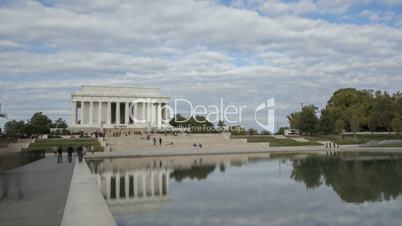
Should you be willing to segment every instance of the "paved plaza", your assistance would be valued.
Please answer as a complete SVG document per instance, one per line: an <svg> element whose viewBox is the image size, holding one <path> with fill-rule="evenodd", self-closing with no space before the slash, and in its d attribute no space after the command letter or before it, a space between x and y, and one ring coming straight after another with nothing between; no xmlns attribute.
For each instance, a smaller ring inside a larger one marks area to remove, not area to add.
<svg viewBox="0 0 402 226"><path fill-rule="evenodd" d="M50 156L43 159L39 160L7 172L6 175L2 175L0 182L0 196L6 187L5 183L8 181L8 196L0 201L0 225L5 226L14 225L23 226L27 225L32 226L48 226L60 225L70 187L70 183L74 167L74 163L68 164L69 163L57 164L54 156Z"/></svg>

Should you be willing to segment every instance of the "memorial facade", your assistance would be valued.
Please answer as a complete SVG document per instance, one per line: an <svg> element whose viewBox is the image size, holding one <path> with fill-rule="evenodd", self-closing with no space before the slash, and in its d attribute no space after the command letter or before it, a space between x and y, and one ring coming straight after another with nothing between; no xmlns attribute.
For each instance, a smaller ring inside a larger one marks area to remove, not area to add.
<svg viewBox="0 0 402 226"><path fill-rule="evenodd" d="M114 86L82 86L81 90L72 94L72 128L75 130L83 130L87 129L94 130L105 128L165 128L169 126L169 97L162 96L159 88L122 87Z"/></svg>

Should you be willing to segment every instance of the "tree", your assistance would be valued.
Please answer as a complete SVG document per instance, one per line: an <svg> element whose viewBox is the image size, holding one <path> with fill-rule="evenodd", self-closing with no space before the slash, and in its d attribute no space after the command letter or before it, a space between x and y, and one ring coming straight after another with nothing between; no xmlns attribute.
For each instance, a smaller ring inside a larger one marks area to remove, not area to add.
<svg viewBox="0 0 402 226"><path fill-rule="evenodd" d="M340 138L341 139L342 139L342 135L341 135L344 129L345 125L344 121L342 119L338 119L335 123L335 129L337 134L339 134Z"/></svg>
<svg viewBox="0 0 402 226"><path fill-rule="evenodd" d="M287 117L290 127L290 128L295 129L300 129L301 127L301 112L294 112L290 114Z"/></svg>
<svg viewBox="0 0 402 226"><path fill-rule="evenodd" d="M318 109L316 106L312 105L309 105L304 107L303 108L300 115L301 121L301 126L300 128L302 131L303 132L311 134L315 133L317 128L318 118L316 114L316 113Z"/></svg>
<svg viewBox="0 0 402 226"><path fill-rule="evenodd" d="M398 135L400 134L402 125L401 124L401 120L399 112L396 112L393 119L392 118L392 123L391 121L393 131Z"/></svg>
<svg viewBox="0 0 402 226"><path fill-rule="evenodd" d="M316 132L318 120L316 113L318 109L315 105L309 105L302 108L302 111L298 112L294 112L292 113L287 116L289 123L292 129L299 129L304 133L312 134Z"/></svg>
<svg viewBox="0 0 402 226"><path fill-rule="evenodd" d="M183 127L188 128L193 132L212 132L216 131L214 127L214 124L210 122L206 119L206 117L200 115L192 116L191 116L187 118L178 114L172 119L171 118L170 124L174 127Z"/></svg>
<svg viewBox="0 0 402 226"><path fill-rule="evenodd" d="M276 133L278 135L284 135L285 130L290 128L288 127L280 127Z"/></svg>
<svg viewBox="0 0 402 226"><path fill-rule="evenodd" d="M58 118L54 123L52 126L52 128L67 128L68 126L66 122L66 121L61 118Z"/></svg>
<svg viewBox="0 0 402 226"><path fill-rule="evenodd" d="M181 115L181 114L177 114L170 120L169 124L174 127L178 127L183 126L183 125L187 119L187 118Z"/></svg>
<svg viewBox="0 0 402 226"><path fill-rule="evenodd" d="M12 120L5 123L4 128L5 132L8 137L17 137L24 133L25 126L25 122L21 120L21 121Z"/></svg>
<svg viewBox="0 0 402 226"><path fill-rule="evenodd" d="M334 118L331 112L326 109L322 109L321 112L319 122L319 131L324 134L333 134L335 130L335 123Z"/></svg>
<svg viewBox="0 0 402 226"><path fill-rule="evenodd" d="M5 118L8 116L6 114L1 112L1 106L2 106L0 102L0 118Z"/></svg>
<svg viewBox="0 0 402 226"><path fill-rule="evenodd" d="M251 135L256 135L257 134L257 130L253 128L249 128L248 130L248 134Z"/></svg>
<svg viewBox="0 0 402 226"><path fill-rule="evenodd" d="M350 123L351 111L353 109L360 118L360 123L363 124L362 127L367 127L367 118L369 114L372 107L374 96L374 92L371 90L358 90L354 88L346 88L344 89L340 89L334 92L330 99L328 100L326 108L333 117L334 121L341 119L345 122L345 127L348 131L351 127Z"/></svg>
<svg viewBox="0 0 402 226"><path fill-rule="evenodd" d="M217 124L218 127L222 129L225 127L225 124L223 120L219 120Z"/></svg>
<svg viewBox="0 0 402 226"><path fill-rule="evenodd" d="M352 113L352 114L350 118L350 124L351 130L354 134L354 138L356 142L357 139L357 135L355 134L359 131L360 125L360 120L356 112Z"/></svg>
<svg viewBox="0 0 402 226"><path fill-rule="evenodd" d="M376 117L378 121L378 126L385 130L386 131L391 132L391 122L394 115L395 109L395 104L392 99L387 93L381 94L381 92L377 92L373 107L372 109L374 117Z"/></svg>
<svg viewBox="0 0 402 226"><path fill-rule="evenodd" d="M314 127L315 121L314 110L318 110L313 105L307 106L300 111L293 112L287 116L288 121L291 128L300 130L305 133L318 132L324 134L328 134L336 132L335 121L342 120L344 124L343 129L355 132L356 139L356 132L370 130L373 137L374 131L388 131L390 135L390 131L394 128L393 124L399 124L397 119L393 120L396 111L402 114L402 92L397 92L391 95L386 92L370 90L359 90L352 88L346 88L335 91L327 103L324 109L322 109L318 123Z"/></svg>
<svg viewBox="0 0 402 226"><path fill-rule="evenodd" d="M51 120L45 115L41 112L38 112L34 114L28 124L29 124L30 127L29 132L33 134L45 134L50 132L50 128L51 128L53 124Z"/></svg>
<svg viewBox="0 0 402 226"><path fill-rule="evenodd" d="M271 135L273 134L269 131L267 130L263 130L259 133L262 135Z"/></svg>
<svg viewBox="0 0 402 226"><path fill-rule="evenodd" d="M377 118L375 116L371 115L368 118L368 127L371 133L371 139L373 139L374 133L376 130L378 123Z"/></svg>
<svg viewBox="0 0 402 226"><path fill-rule="evenodd" d="M236 125L238 126L230 126L229 131L230 129L231 135L245 135L247 131L245 130L247 129L240 127L242 126Z"/></svg>

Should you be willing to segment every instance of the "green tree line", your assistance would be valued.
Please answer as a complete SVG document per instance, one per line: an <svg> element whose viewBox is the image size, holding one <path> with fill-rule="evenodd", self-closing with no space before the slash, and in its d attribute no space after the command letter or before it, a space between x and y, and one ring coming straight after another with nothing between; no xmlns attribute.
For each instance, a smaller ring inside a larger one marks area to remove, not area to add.
<svg viewBox="0 0 402 226"><path fill-rule="evenodd" d="M191 132L200 133L204 133L213 132L217 131L213 123L209 122L206 118L206 117L199 115L187 117L180 115L182 114L177 114L169 121L170 125L177 128L181 127L182 128L188 128ZM219 121L218 126L219 127L223 127L224 123Z"/></svg>
<svg viewBox="0 0 402 226"><path fill-rule="evenodd" d="M43 134L47 134L50 132L50 128L67 128L67 122L61 118L58 119L54 122L47 116L41 112L37 112L32 116L30 120L26 121L22 120L15 120L7 121L4 126L4 130L7 136L12 137L20 137L20 136L36 134L36 135Z"/></svg>
<svg viewBox="0 0 402 226"><path fill-rule="evenodd" d="M335 91L324 108L320 110L315 105L309 105L305 106L299 111L290 113L287 117L290 127L294 129L300 129L303 134L339 134L343 131L357 132L361 131L382 132L400 132L402 126L401 122L402 104L402 93L398 92L391 94L387 92L368 90L360 90L353 88L346 88Z"/></svg>

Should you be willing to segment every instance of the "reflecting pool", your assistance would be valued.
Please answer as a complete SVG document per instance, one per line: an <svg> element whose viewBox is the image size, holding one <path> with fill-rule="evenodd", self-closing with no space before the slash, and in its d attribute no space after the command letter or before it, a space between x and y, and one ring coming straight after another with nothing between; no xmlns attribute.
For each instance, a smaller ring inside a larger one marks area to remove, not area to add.
<svg viewBox="0 0 402 226"><path fill-rule="evenodd" d="M382 225L390 226L402 224L402 198L402 156L397 154L344 153L333 155L278 155L260 154L238 155L208 155L180 157L106 159L87 162L110 209L116 220L118 225L150 225L154 226L163 225L179 226L202 225L230 226L241 225Z"/></svg>

